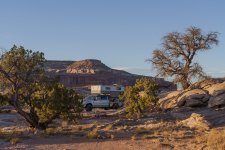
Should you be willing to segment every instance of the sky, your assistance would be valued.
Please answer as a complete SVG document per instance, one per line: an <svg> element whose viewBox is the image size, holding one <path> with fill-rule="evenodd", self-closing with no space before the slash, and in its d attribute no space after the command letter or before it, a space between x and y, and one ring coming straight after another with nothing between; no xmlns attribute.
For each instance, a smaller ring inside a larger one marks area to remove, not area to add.
<svg viewBox="0 0 225 150"><path fill-rule="evenodd" d="M14 44L18 46L23 46L27 49L31 49L35 51L41 51L45 53L45 58L52 60L71 60L98 59L110 67L118 69L122 69L132 73L143 75L156 75L150 64L146 59L151 58L153 50L162 47L162 37L171 32L184 32L187 27L194 26L199 27L206 33L213 31L219 32L219 45L208 51L204 52L198 54L195 60L202 65L206 73L214 77L225 77L225 1L223 0L161 0L0 0L0 50L9 50Z"/></svg>

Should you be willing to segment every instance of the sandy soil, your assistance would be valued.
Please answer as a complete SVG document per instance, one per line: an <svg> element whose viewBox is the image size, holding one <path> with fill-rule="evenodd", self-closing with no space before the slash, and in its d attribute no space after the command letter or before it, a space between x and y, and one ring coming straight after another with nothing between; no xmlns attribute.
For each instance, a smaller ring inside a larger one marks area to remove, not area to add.
<svg viewBox="0 0 225 150"><path fill-rule="evenodd" d="M202 137L207 136L208 131L197 131L189 128L179 127L176 126L177 119L182 118L187 118L194 110L182 110L172 113L154 114L150 114L145 118L137 120L133 120L125 119L121 113L119 116L117 111L109 110L94 110L93 112L89 113L84 112L85 119L80 120L79 125L70 124L62 125L62 131L55 133L51 133L31 131L23 119L14 112L12 113L0 113L0 126L1 130L0 134L4 132L13 133L16 131L20 131L20 135L14 137L19 137L23 140L14 145L7 141L6 137L0 135L0 150L15 150L19 149L24 150L47 150L45 149L54 150L168 150L172 149L177 150L190 150L195 149L199 150L205 148L206 144L205 142L196 142L196 137ZM219 112L203 109L195 110L196 113L204 114L209 121L221 128L225 127L224 119L225 115L225 111ZM104 137L91 139L87 137L87 133L92 131L96 129L102 134L103 132ZM109 135L113 135L113 138L105 137L105 134ZM148 130L141 131L139 130L144 127L148 129ZM111 128L107 127L111 124Z"/></svg>
<svg viewBox="0 0 225 150"><path fill-rule="evenodd" d="M188 146L186 142L185 144L185 140L181 142L161 142L157 140L149 139L151 140L145 139L134 140L126 139L102 140L91 140L87 139L83 140L69 137L61 136L52 136L54 137L42 138L35 138L29 139L15 145L6 144L3 146L1 146L1 149L4 150L25 149L23 150L47 150L45 149L54 150L168 150L172 149L176 150L185 149L191 149L195 148L199 149L205 145L194 145L190 142Z"/></svg>
<svg viewBox="0 0 225 150"><path fill-rule="evenodd" d="M129 140L114 140L110 141L94 140L88 140L82 141L84 140L73 139L66 137L53 137L51 138L46 139L40 138L35 138L27 140L22 143L17 144L16 146L6 145L5 148L2 147L3 150L10 149L18 149L37 150L35 149L42 150L48 149L57 150L106 150L120 150L118 149L125 150L142 150L157 149L159 148L158 144L153 143L146 140L137 141Z"/></svg>

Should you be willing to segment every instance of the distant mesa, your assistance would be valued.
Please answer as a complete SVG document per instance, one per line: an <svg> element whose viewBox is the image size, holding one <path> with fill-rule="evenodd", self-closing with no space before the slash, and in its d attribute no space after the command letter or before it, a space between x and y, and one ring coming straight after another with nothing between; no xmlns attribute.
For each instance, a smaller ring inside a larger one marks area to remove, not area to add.
<svg viewBox="0 0 225 150"><path fill-rule="evenodd" d="M73 61L68 61L52 60L47 60L44 65L45 71L49 74L51 73L56 74L61 73L65 73L66 71L67 66L71 65L71 64L75 62Z"/></svg>
<svg viewBox="0 0 225 150"><path fill-rule="evenodd" d="M111 68L110 68L104 64L99 60L91 59L87 59L85 60L77 61L73 63L66 68L66 73L84 74L95 74L102 71L105 72L111 71Z"/></svg>
<svg viewBox="0 0 225 150"><path fill-rule="evenodd" d="M127 86L130 85L134 85L135 81L144 76L134 74L121 70L112 69L104 64L99 60L93 59L85 59L87 60L75 61L62 61L50 60L46 61L44 66L46 72L48 76L53 77L58 77L61 83L65 85L67 87L77 87L93 85L110 85L115 84ZM164 89L172 90L176 89L176 86L170 82L163 80L165 79L158 78L156 79Z"/></svg>

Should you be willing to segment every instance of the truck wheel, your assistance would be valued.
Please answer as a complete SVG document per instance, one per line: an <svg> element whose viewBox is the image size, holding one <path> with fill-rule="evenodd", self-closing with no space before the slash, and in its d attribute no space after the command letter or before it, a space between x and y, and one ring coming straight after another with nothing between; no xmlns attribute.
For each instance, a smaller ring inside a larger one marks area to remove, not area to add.
<svg viewBox="0 0 225 150"><path fill-rule="evenodd" d="M92 107L93 108L91 104L87 104L85 108L85 109L87 112L92 111Z"/></svg>
<svg viewBox="0 0 225 150"><path fill-rule="evenodd" d="M119 105L118 104L114 104L113 107L113 109L118 109L119 107Z"/></svg>

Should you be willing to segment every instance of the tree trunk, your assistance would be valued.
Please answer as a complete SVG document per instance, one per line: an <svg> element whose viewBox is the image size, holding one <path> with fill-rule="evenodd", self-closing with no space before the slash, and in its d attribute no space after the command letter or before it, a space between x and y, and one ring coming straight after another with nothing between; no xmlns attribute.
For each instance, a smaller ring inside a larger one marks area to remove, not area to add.
<svg viewBox="0 0 225 150"><path fill-rule="evenodd" d="M17 91L14 94L14 95L11 105L14 107L18 114L19 114L29 123L31 127L36 128L40 130L45 130L47 127L47 125L43 123L39 123L39 120L35 112L34 111L33 112L31 108L30 113L28 113L24 111L23 110L20 106L18 102L18 90L14 90Z"/></svg>
<svg viewBox="0 0 225 150"><path fill-rule="evenodd" d="M185 81L181 82L181 84L183 89L187 89L190 85L187 81Z"/></svg>
<svg viewBox="0 0 225 150"><path fill-rule="evenodd" d="M139 105L140 104L136 104L138 105L137 109L138 109L137 116L139 118L141 118L143 116L143 112L140 106Z"/></svg>
<svg viewBox="0 0 225 150"><path fill-rule="evenodd" d="M22 110L20 107L14 105L12 106L16 109L17 113L21 115L30 125L30 127L35 128L41 130L45 130L47 127L47 125L43 123L39 123L38 119L37 118L35 113L35 115L32 113L28 113Z"/></svg>

